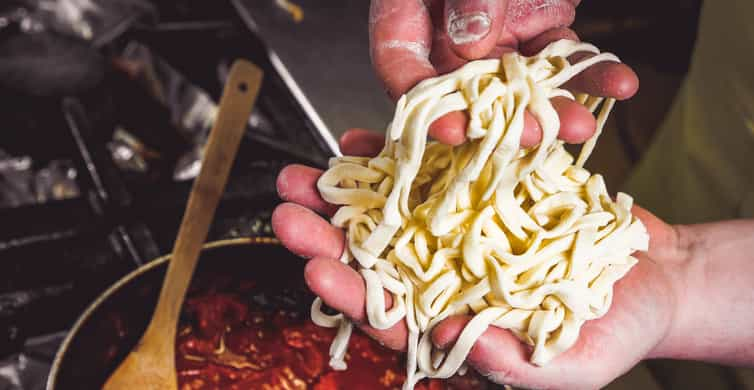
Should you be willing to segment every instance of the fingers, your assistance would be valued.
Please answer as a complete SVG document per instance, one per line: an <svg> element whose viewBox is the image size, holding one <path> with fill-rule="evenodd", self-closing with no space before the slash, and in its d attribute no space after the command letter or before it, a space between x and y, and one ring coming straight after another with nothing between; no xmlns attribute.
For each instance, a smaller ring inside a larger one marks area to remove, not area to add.
<svg viewBox="0 0 754 390"><path fill-rule="evenodd" d="M352 268L347 265L335 260L324 258L315 258L308 262L305 269L305 279L310 289L330 307L342 313L356 323L363 331L379 341L388 348L405 351L407 339L407 330L404 320L388 329L384 330L374 329L368 325L365 307L366 297L366 291L363 278ZM388 309L392 306L392 300L389 294L385 294L385 302Z"/></svg>
<svg viewBox="0 0 754 390"><path fill-rule="evenodd" d="M564 98L554 98L553 104L560 117L561 127L558 138L570 143L582 143L589 139L594 133L596 129L596 122L592 113L580 104ZM451 145L458 145L464 142L468 119L467 115L462 112L452 112L440 118L431 124L429 134L441 142ZM450 50L447 36L435 36L436 43L433 48L433 61L438 63L438 69L442 72L453 70L464 63L463 59ZM578 40L577 34L568 28L555 28L542 34L523 45L521 49L524 54L533 55L540 51L551 42L561 39L567 39ZM521 143L522 147L531 147L537 145L541 140L541 128L535 118L527 111L525 118ZM622 85L619 81L618 85L612 84L608 86L607 92L619 92L624 95L630 92L631 85ZM498 57L512 49L498 45L491 48L487 56ZM597 68L601 72L614 72L613 67L623 64L606 63L601 65L608 65L607 70Z"/></svg>
<svg viewBox="0 0 754 390"><path fill-rule="evenodd" d="M307 258L319 257L339 258L343 251L345 243L345 236L343 231L333 226L311 210L303 206L291 203L285 203L278 206L274 211L272 217L272 225L275 235L289 250L298 255Z"/></svg>
<svg viewBox="0 0 754 390"><path fill-rule="evenodd" d="M596 121L592 113L584 106L567 98L557 97L552 99L552 103L559 116L561 125L559 132L559 138L569 143L583 143L593 135L596 129ZM458 145L464 142L468 118L464 112L452 112L438 119L430 125L429 134L439 141L451 145ZM541 128L534 116L527 111L524 120L524 130L521 140L522 147L531 147L536 145L541 141L542 133Z"/></svg>
<svg viewBox="0 0 754 390"><path fill-rule="evenodd" d="M521 141L521 147L532 147L537 145L541 142L542 136L542 131L540 126L536 118L527 110L524 114L524 130L522 134Z"/></svg>
<svg viewBox="0 0 754 390"><path fill-rule="evenodd" d="M355 156L370 157L378 155L384 146L385 142L385 135L368 130L356 128L347 130L340 138L340 147L342 152L346 155Z"/></svg>
<svg viewBox="0 0 754 390"><path fill-rule="evenodd" d="M278 175L276 185L278 194L283 201L292 202L301 205L322 214L330 216L334 214L338 207L328 203L322 199L317 188L317 182L322 173L319 169L297 164L285 166Z"/></svg>
<svg viewBox="0 0 754 390"><path fill-rule="evenodd" d="M627 369L633 364L633 351L626 351L628 356L621 356L619 350L623 345L614 342L614 336L599 337L599 341L604 341L606 345L594 345L581 340L592 336L586 328L582 333L582 339L573 347L544 366L536 366L530 363L531 348L520 341L509 331L491 325L475 343L467 358L467 362L480 373L496 383L526 388L554 388L575 389L600 388ZM447 319L436 326L432 333L432 340L436 347L447 350L451 347L471 318L467 316L456 316Z"/></svg>
<svg viewBox="0 0 754 390"><path fill-rule="evenodd" d="M575 32L569 28L565 27L556 28L546 31L530 40L521 44L520 50L523 55L532 56L538 53L551 43L562 39L566 39L579 42L580 40Z"/></svg>
<svg viewBox="0 0 754 390"><path fill-rule="evenodd" d="M434 37L431 48L430 60L438 74L445 74L451 72L459 68L468 62L467 60L460 56L452 49L450 39L447 33L441 29L437 28L434 33Z"/></svg>
<svg viewBox="0 0 754 390"><path fill-rule="evenodd" d="M377 74L384 83L391 97L396 99L420 81L436 75L434 68L429 61L429 53L432 42L432 26L429 13L423 1L387 0L371 0L369 23L371 58Z"/></svg>
<svg viewBox="0 0 754 390"><path fill-rule="evenodd" d="M472 60L485 57L497 44L497 39L502 30L505 19L504 12L507 6L507 0L445 0L444 19L445 33L449 37L448 46L460 57L467 60Z"/></svg>
<svg viewBox="0 0 754 390"><path fill-rule="evenodd" d="M578 92L586 93L594 96L611 97L620 100L628 99L634 96L638 90L639 86L639 79L635 72L627 65L622 63L608 62L602 62L593 65L571 79L565 86L568 89ZM591 55L575 55L570 61L582 61Z"/></svg>
<svg viewBox="0 0 754 390"><path fill-rule="evenodd" d="M510 44L512 35L519 42L526 42L547 31L571 25L575 18L575 3L571 0L533 0L529 1L515 0L509 2L506 12L505 31L501 36L498 42L500 44Z"/></svg>
<svg viewBox="0 0 754 390"><path fill-rule="evenodd" d="M447 16L459 15L459 11L448 10L452 5L446 2L445 7L440 6L439 16L433 16L435 25L443 26L434 30L430 56L430 60L439 74L448 73L459 68L471 60L483 58L492 58L499 59L503 53L514 51L516 46L515 38L511 37L508 42L498 37L503 33L504 9L507 0L488 1L484 5L482 0L478 0L470 2L458 1L456 7L463 10L471 10L481 8L491 10L491 32L478 41L461 44L457 44L452 40L448 31L448 26L453 24ZM493 16L494 12L499 16ZM433 15L439 13L435 11Z"/></svg>
<svg viewBox="0 0 754 390"><path fill-rule="evenodd" d="M322 214L330 216L337 210L337 206L328 203L322 199L317 188L317 182L322 173L319 169L297 164L292 164L282 169L278 176L276 185L278 193L281 199L301 205ZM342 151L347 155L358 156L373 156L379 153L384 144L384 135L362 129L351 129L342 136L340 142Z"/></svg>
<svg viewBox="0 0 754 390"><path fill-rule="evenodd" d="M508 331L491 325L475 343L467 358L467 362L473 366L480 374L487 376L496 383L512 385L521 385L525 383L528 387L534 383L530 372L532 367L528 361L529 352L527 346L522 343L512 334ZM432 333L432 340L437 348L448 350L452 347L455 341L471 318L467 316L455 316L447 319L436 326ZM552 387L552 383L544 387Z"/></svg>
<svg viewBox="0 0 754 390"><path fill-rule="evenodd" d="M594 96L609 97L624 100L633 97L638 90L639 86L638 76L630 67L622 63L608 62L604 62L595 64L576 76L565 84L566 88L577 92L586 93ZM533 55L537 53L550 43L560 39L568 39L578 41L577 35L570 28L556 28L543 33L522 45L520 50L526 55ZM592 55L583 53L572 56L569 60L573 62L583 61Z"/></svg>
<svg viewBox="0 0 754 390"><path fill-rule="evenodd" d="M572 134L593 133L595 128L579 128L578 125L589 121L582 117L584 113L578 112L578 108L574 109L570 103L566 101L559 102L556 106L556 100L553 98L553 103L561 118L561 128L559 137L562 136L564 127L566 129L566 133L570 139L574 138ZM521 146L525 148L536 146L541 142L542 136L542 131L539 123L535 117L527 110L524 114L524 130L521 139ZM577 120L576 127L572 126L569 122L572 117ZM571 115L570 111L574 111L574 114L582 114L580 115ZM560 110L564 111L565 115L560 115ZM590 117L591 115L588 110L584 110ZM574 102L573 105L584 108Z"/></svg>
<svg viewBox="0 0 754 390"><path fill-rule="evenodd" d="M443 143L454 146L462 144L466 138L466 131L468 123L468 117L465 112L455 111L456 112L451 112L435 120L430 126L429 131L429 135L435 139Z"/></svg>
<svg viewBox="0 0 754 390"><path fill-rule="evenodd" d="M559 138L569 143L582 143L589 139L594 133L596 129L596 120L593 114L584 106L574 101L564 97L555 97L551 101L559 116L560 122Z"/></svg>

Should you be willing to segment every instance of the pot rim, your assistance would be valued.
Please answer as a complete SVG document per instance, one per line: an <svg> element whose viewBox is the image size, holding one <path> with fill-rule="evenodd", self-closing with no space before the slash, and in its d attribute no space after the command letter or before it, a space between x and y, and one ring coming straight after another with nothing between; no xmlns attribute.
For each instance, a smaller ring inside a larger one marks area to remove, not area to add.
<svg viewBox="0 0 754 390"><path fill-rule="evenodd" d="M60 365L74 337L78 334L81 327L91 316L94 311L104 302L108 299L124 285L135 279L145 273L165 263L167 263L172 254L167 254L156 258L142 265L119 279L98 296L79 316L68 332L66 336L56 352L46 383L45 390L55 390ZM205 243L202 247L202 251L216 248L229 246L280 245L280 241L276 238L270 237L244 237L240 238L221 240Z"/></svg>

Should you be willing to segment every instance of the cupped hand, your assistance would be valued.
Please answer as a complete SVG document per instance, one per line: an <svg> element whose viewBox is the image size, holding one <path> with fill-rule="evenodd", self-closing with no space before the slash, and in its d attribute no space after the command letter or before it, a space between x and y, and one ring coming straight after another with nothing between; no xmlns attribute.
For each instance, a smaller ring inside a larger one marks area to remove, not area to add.
<svg viewBox="0 0 754 390"><path fill-rule="evenodd" d="M369 23L371 56L376 73L385 85L390 96L396 99L424 79L452 71L470 60L500 57L503 53L517 50L526 55L536 54L549 43L561 39L578 40L577 34L567 27L574 21L576 7L581 0L372 0ZM638 77L626 64L597 63L572 80L566 87L576 92L584 92L594 96L611 97L622 100L632 97L638 89ZM553 103L561 119L560 139L572 143L583 143L594 133L596 126L593 116L585 107L568 99L554 98ZM462 112L452 112L434 122L429 133L442 142L454 145L464 142L467 118ZM522 146L534 146L541 140L541 129L533 116L527 113Z"/></svg>
<svg viewBox="0 0 754 390"><path fill-rule="evenodd" d="M583 326L577 344L545 366L538 367L528 363L531 349L506 330L491 326L476 343L468 357L468 363L494 382L530 388L580 389L601 387L628 370L641 359L661 355L662 342L670 327L680 294L675 282L684 258L678 230L664 223L643 209L636 207L633 213L641 218L650 233L651 239L648 253L637 255L640 261L615 287L612 307L604 317L588 322ZM338 208L322 200L316 187L321 170L300 165L290 165L280 173L277 183L278 192L285 202L274 211L272 219L274 231L286 247L309 260L305 269L305 277L310 289L329 306L345 314L365 332L391 349L404 350L407 342L407 329L404 321L386 330L377 330L369 327L365 311L365 284L359 273L349 266L338 261L345 245L345 232L330 225L323 217L331 216ZM347 155L371 156L378 153L384 142L383 136L356 128L346 133L341 140L342 151ZM438 348L450 348L470 317L450 317L433 330L433 341ZM391 306L390 296L385 294L386 306Z"/></svg>

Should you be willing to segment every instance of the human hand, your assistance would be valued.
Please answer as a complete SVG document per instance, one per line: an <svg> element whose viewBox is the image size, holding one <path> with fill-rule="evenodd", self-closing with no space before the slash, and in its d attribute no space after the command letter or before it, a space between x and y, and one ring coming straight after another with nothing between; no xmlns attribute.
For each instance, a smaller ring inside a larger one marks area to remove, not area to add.
<svg viewBox="0 0 754 390"><path fill-rule="evenodd" d="M603 318L587 322L583 327L578 342L570 349L545 366L538 367L529 363L530 349L507 330L491 326L476 343L468 357L468 363L495 382L530 388L596 388L606 384L629 369L641 359L663 354L662 343L671 325L678 296L677 276L684 260L679 231L637 207L633 212L644 222L651 237L650 250L645 254L638 254L639 262L626 277L616 284L612 307ZM272 216L273 230L287 248L309 259L305 269L306 280L311 290L329 306L346 315L364 331L388 347L398 350L406 349L407 333L405 322L400 322L388 330L377 330L370 327L366 319L364 281L358 272L337 260L345 247L344 232L332 226L318 214L332 215L337 207L326 203L320 196L315 183L323 171L299 165L285 167L278 177L278 191L282 199L288 202L278 207ZM383 136L364 130L351 130L341 138L341 148L346 155L372 156L378 153L384 143ZM450 347L470 317L461 316L448 318L433 330L433 340L438 348ZM390 295L386 294L386 307L391 305Z"/></svg>
<svg viewBox="0 0 754 390"><path fill-rule="evenodd" d="M579 0L371 0L369 24L371 57L376 72L392 98L396 99L422 80L452 71L469 61L482 58L499 58L503 53L516 50L525 55L534 55L554 40L565 39L578 40L577 34L567 27L573 22ZM573 79L565 86L571 90L596 96L616 98L620 100L632 97L638 89L638 77L626 64L604 62L594 65ZM596 124L593 115L583 106L567 98L554 98L552 102L559 114L561 122L559 137L568 143L583 143L595 132ZM467 118L463 112L452 112L434 122L430 128L430 135L444 143L455 145L464 142ZM527 113L522 145L526 147L538 144L541 138L541 129L532 115ZM571 61L580 61L585 56L578 56Z"/></svg>

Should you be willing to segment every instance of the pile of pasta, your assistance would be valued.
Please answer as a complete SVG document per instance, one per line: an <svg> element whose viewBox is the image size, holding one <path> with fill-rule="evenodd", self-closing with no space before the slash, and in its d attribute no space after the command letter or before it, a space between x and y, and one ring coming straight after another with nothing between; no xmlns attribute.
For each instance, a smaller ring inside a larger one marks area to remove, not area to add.
<svg viewBox="0 0 754 390"><path fill-rule="evenodd" d="M531 58L511 52L498 59L473 61L452 73L421 82L398 101L392 122L388 126L384 148L377 157L336 157L317 184L324 200L341 206L330 222L346 230L347 244L341 260L354 266L365 279L369 325L384 330L405 319L409 330L406 390L425 377L446 378L466 369L464 361L475 341L490 325L508 329L533 348L531 363L543 365L576 343L583 322L603 316L611 306L613 285L637 263L632 253L647 249L649 238L643 224L631 214L632 198L622 193L612 200L601 176L588 172L583 166L593 149L615 101L581 94L574 95L560 86L586 68L601 61L619 61L617 57L588 44L561 39ZM584 144L576 160L556 137L561 123L549 99L558 96L574 99L597 113L597 134ZM457 147L428 140L428 125L450 111L465 111L468 115L467 142ZM346 369L344 358L353 324L341 315L324 314L319 298L312 305L312 318L318 325L340 328L330 351L332 367ZM446 317L458 314L474 315L450 351L434 349L430 336L432 328ZM543 132L540 145L525 150L520 147L526 109L537 119ZM577 52L591 52L593 57L571 64L567 58ZM385 309L384 290L392 296L392 307Z"/></svg>

